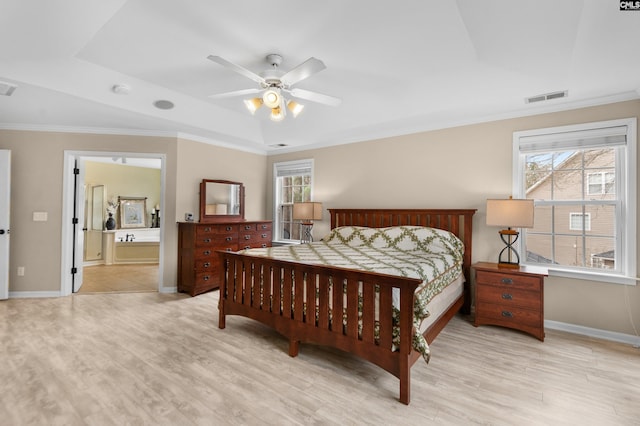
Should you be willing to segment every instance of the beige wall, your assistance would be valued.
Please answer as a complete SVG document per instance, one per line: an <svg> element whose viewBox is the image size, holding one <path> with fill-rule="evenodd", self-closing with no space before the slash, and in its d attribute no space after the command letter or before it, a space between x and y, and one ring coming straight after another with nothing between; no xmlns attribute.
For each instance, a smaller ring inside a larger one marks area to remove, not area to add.
<svg viewBox="0 0 640 426"><path fill-rule="evenodd" d="M314 159L314 188L313 201L322 201L325 208L368 207L406 207L471 208L479 209L474 219L473 261L495 261L502 246L497 233L499 229L486 227L486 198L506 197L512 193L512 138L515 131L640 116L640 100L609 105L578 110L491 122L365 142L280 155L270 156L267 170L269 191L268 200L272 199L271 189L273 162L310 158ZM629 319L631 313L634 317L636 328L640 329L640 286L628 286L608 283L550 277L545 282L545 319L634 335L634 330ZM319 237L329 230L329 219L326 210L323 220L314 227L314 236ZM270 201L267 211L271 214L273 207Z"/></svg>
<svg viewBox="0 0 640 426"><path fill-rule="evenodd" d="M150 210L161 202L161 170L152 168L130 166L89 161L85 161L85 185L105 185L106 190L105 209L107 200L116 199L120 196L125 197L147 197L146 204L146 219L147 227L151 227L151 217ZM119 218L114 219L119 223ZM104 214L106 218L106 209Z"/></svg>
<svg viewBox="0 0 640 426"><path fill-rule="evenodd" d="M10 292L43 292L52 293L60 291L63 199L63 166L65 150L83 151L153 153L166 154L165 173L165 192L163 224L164 228L163 287L175 287L177 271L177 220L183 220L185 211L198 212L198 182L204 177L243 181L247 186L247 218L264 219L265 194L264 183L266 157L173 138L83 134L0 130L0 149L8 149L12 151L11 203ZM48 211L48 222L32 222L33 211ZM25 266L25 276L17 277L17 266Z"/></svg>
<svg viewBox="0 0 640 426"><path fill-rule="evenodd" d="M219 147L204 144L187 140L181 139L177 143L178 168L176 178L177 186L176 203L177 221L183 221L185 213L189 212L194 214L194 220L199 221L199 185L202 179L215 179L242 182L245 187L245 219L250 220L260 220L268 218L265 213L266 199L266 188L265 181L267 160L264 155L255 154Z"/></svg>

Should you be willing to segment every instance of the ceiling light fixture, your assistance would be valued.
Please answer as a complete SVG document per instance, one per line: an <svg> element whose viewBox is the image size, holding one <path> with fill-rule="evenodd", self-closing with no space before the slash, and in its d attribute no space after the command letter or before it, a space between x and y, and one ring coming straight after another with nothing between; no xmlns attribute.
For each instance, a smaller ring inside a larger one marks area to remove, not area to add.
<svg viewBox="0 0 640 426"><path fill-rule="evenodd" d="M272 108L272 111L270 115L270 119L273 121L278 122L282 121L285 117L285 110L279 106L275 108Z"/></svg>
<svg viewBox="0 0 640 426"><path fill-rule="evenodd" d="M292 100L287 103L287 107L291 112L293 114L294 118L298 116L302 111L304 109L304 105L300 104L295 101Z"/></svg>
<svg viewBox="0 0 640 426"><path fill-rule="evenodd" d="M263 99L261 98L251 98L253 99L248 99L244 100L244 102L248 110L253 114L261 107L263 103Z"/></svg>
<svg viewBox="0 0 640 426"><path fill-rule="evenodd" d="M304 105L292 100L287 100L283 97L279 88L277 87L271 87L264 92L261 98L259 97L244 100L244 103L248 110L253 114L263 105L272 110L269 116L272 121L278 122L283 121L286 116L286 109L288 109L292 114L295 119L304 108Z"/></svg>
<svg viewBox="0 0 640 426"><path fill-rule="evenodd" d="M281 102L281 96L278 89L269 88L264 94L262 98L265 106L273 109L279 106Z"/></svg>

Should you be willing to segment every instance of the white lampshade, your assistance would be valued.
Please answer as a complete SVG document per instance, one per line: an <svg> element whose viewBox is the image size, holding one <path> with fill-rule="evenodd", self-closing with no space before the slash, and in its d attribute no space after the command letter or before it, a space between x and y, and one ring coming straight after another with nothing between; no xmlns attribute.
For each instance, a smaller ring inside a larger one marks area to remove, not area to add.
<svg viewBox="0 0 640 426"><path fill-rule="evenodd" d="M292 100L287 103L287 107L291 112L295 119L302 111L304 109L304 105L300 104L295 101Z"/></svg>
<svg viewBox="0 0 640 426"><path fill-rule="evenodd" d="M264 101L260 98L251 98L253 99L248 99L244 100L244 102L248 110L253 114L262 106L263 102Z"/></svg>
<svg viewBox="0 0 640 426"><path fill-rule="evenodd" d="M265 91L262 98L264 105L272 109L280 106L281 102L281 95L277 89L270 89Z"/></svg>
<svg viewBox="0 0 640 426"><path fill-rule="evenodd" d="M534 225L534 200L530 199L487 199L487 215L486 222L487 226L499 226L513 228L532 228Z"/></svg>
<svg viewBox="0 0 640 426"><path fill-rule="evenodd" d="M300 203L293 203L293 219L306 221L313 220L322 220L322 204L318 202L304 202Z"/></svg>
<svg viewBox="0 0 640 426"><path fill-rule="evenodd" d="M270 115L270 119L273 121L277 122L281 121L285 118L285 114L284 110L280 107L275 107L277 108L272 108L272 111Z"/></svg>

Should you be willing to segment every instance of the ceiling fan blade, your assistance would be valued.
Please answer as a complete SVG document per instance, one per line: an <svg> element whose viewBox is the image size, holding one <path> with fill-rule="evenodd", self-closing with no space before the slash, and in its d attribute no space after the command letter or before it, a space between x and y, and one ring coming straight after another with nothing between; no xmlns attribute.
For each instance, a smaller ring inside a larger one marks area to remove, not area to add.
<svg viewBox="0 0 640 426"><path fill-rule="evenodd" d="M298 98L307 100L323 104L330 106L337 106L341 104L342 100L339 98L323 94L302 89L295 88L288 91L291 95Z"/></svg>
<svg viewBox="0 0 640 426"><path fill-rule="evenodd" d="M224 99L228 98L241 96L258 93L262 90L260 89L254 88L252 89L245 89L228 92L218 94L210 95L207 97L214 99Z"/></svg>
<svg viewBox="0 0 640 426"><path fill-rule="evenodd" d="M258 83L263 83L265 82L264 78L253 72L247 69L235 64L230 62L223 58L219 56L210 55L206 58L221 65L231 69L236 72Z"/></svg>
<svg viewBox="0 0 640 426"><path fill-rule="evenodd" d="M321 60L311 57L305 61L282 76L281 79L282 83L286 86L290 86L305 79L314 74L321 71L326 68L325 64Z"/></svg>

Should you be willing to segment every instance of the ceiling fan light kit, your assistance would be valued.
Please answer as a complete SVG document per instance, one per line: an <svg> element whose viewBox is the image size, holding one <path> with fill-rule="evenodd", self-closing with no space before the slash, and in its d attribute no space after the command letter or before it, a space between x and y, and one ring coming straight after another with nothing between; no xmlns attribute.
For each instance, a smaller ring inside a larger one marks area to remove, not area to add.
<svg viewBox="0 0 640 426"><path fill-rule="evenodd" d="M281 96L278 89L268 89L263 95L263 101L264 105L272 109L280 106L281 102Z"/></svg>
<svg viewBox="0 0 640 426"><path fill-rule="evenodd" d="M248 110L253 114L261 107L263 103L263 99L261 98L253 98L251 99L245 99L244 102Z"/></svg>
<svg viewBox="0 0 640 426"><path fill-rule="evenodd" d="M244 104L253 115L263 104L271 109L270 120L278 122L285 118L287 108L295 119L305 107L298 102L284 97L283 92L297 98L304 99L330 106L336 106L341 103L341 99L319 93L301 89L297 89L290 87L295 84L326 68L323 62L312 57L286 73L279 71L278 67L282 61L282 56L275 54L266 55L267 62L271 65L270 69L266 70L259 75L238 65L234 64L219 56L209 55L208 59L232 70L254 81L259 84L260 89L245 89L209 96L215 99L221 99L263 92L262 96L244 100Z"/></svg>

